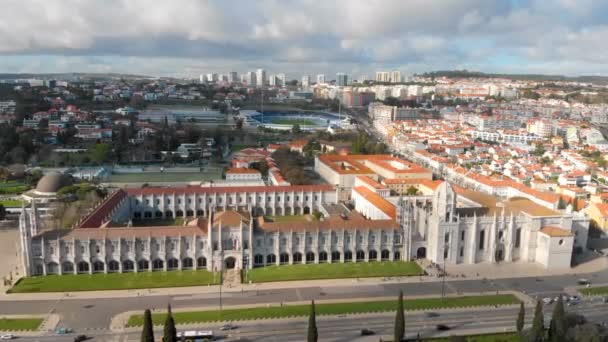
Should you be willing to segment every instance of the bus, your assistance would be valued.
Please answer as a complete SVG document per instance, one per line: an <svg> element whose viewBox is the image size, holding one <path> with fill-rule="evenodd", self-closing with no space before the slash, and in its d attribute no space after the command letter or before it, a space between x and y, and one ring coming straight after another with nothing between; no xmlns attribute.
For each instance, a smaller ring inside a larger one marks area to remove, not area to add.
<svg viewBox="0 0 608 342"><path fill-rule="evenodd" d="M203 342L212 341L214 337L213 332L208 330L197 331L193 330L191 331L178 332L177 335L178 341L183 342Z"/></svg>

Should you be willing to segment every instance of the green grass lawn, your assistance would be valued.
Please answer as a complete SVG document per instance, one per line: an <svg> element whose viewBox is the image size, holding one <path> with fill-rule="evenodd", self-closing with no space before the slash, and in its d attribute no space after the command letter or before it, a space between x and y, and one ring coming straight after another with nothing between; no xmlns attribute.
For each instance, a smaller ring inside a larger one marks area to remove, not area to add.
<svg viewBox="0 0 608 342"><path fill-rule="evenodd" d="M306 221L306 216L308 215L288 215L284 216L267 216L265 217L274 222L278 223L295 222Z"/></svg>
<svg viewBox="0 0 608 342"><path fill-rule="evenodd" d="M195 271L148 272L134 273L87 274L71 275L53 275L23 278L12 288L8 292L13 293L54 292L104 290L135 289L173 287L197 286L212 284L217 284L220 277L214 277L213 273L203 270Z"/></svg>
<svg viewBox="0 0 608 342"><path fill-rule="evenodd" d="M257 146L253 145L232 145L231 148L232 153L240 151L246 148L257 148Z"/></svg>
<svg viewBox="0 0 608 342"><path fill-rule="evenodd" d="M161 182L180 182L201 181L211 179L221 179L221 169L213 168L207 168L202 172L166 172L162 173L158 172L129 173L121 174L113 174L108 177L107 182L122 183L143 183L150 182L148 183Z"/></svg>
<svg viewBox="0 0 608 342"><path fill-rule="evenodd" d="M592 287L579 289L579 292L587 296L607 295L608 295L608 286L601 286L597 287Z"/></svg>
<svg viewBox="0 0 608 342"><path fill-rule="evenodd" d="M6 208L17 208L21 207L24 202L22 200L12 199L8 199L4 200L0 200L0 205L2 205Z"/></svg>
<svg viewBox="0 0 608 342"><path fill-rule="evenodd" d="M310 306L306 305L296 305L231 309L221 311L217 310L185 312L172 312L177 324L190 323L198 323L218 321L231 321L261 319L274 319L279 318L309 316ZM438 298L412 299L404 301L405 310L436 309L490 305L501 305L516 304L520 302L514 295L489 295L487 296L473 296ZM395 311L397 307L397 300L390 300L386 301L379 301L321 304L316 304L316 315L334 315L358 313L385 312ZM143 315L134 315L128 319L127 327L142 326ZM158 325L165 323L165 313L153 314L153 322Z"/></svg>
<svg viewBox="0 0 608 342"><path fill-rule="evenodd" d="M17 318L13 319L9 318L0 318L0 331L28 331L37 330L42 323L43 322L43 318Z"/></svg>
<svg viewBox="0 0 608 342"><path fill-rule="evenodd" d="M143 219L139 219L133 220L133 226L139 227L140 226L182 226L184 223L184 217L178 217L176 218L163 218Z"/></svg>
<svg viewBox="0 0 608 342"><path fill-rule="evenodd" d="M30 189L32 187L20 182L11 181L7 182L0 182L0 194L6 195L7 194L19 194L24 192Z"/></svg>
<svg viewBox="0 0 608 342"><path fill-rule="evenodd" d="M406 262L397 261L393 262L374 262L319 264L302 264L292 265L270 266L255 268L247 272L247 281L258 282L256 283L279 281L308 280L321 279L355 278L374 277L409 276L421 275L425 273L415 262Z"/></svg>
<svg viewBox="0 0 608 342"><path fill-rule="evenodd" d="M297 124L301 126L314 126L317 124L313 121L308 119L295 119L283 118L280 118L272 120L271 124L291 125L295 125Z"/></svg>

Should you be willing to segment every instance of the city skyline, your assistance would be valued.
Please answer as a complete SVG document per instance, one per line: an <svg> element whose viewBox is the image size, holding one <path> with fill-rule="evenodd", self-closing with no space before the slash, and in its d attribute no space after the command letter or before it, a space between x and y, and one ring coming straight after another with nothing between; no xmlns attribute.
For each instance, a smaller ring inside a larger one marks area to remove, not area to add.
<svg viewBox="0 0 608 342"><path fill-rule="evenodd" d="M608 35L608 26L601 14L606 12L606 4L562 0L550 2L528 1L494 2L471 0L426 3L418 1L344 2L317 3L300 1L286 2L263 1L253 3L192 1L186 4L161 3L154 6L138 1L116 1L112 4L69 1L51 4L33 1L7 1L0 17L7 25L0 30L0 72L10 73L21 72L43 73L56 72L116 72L160 76L197 77L202 73L236 70L241 73L259 68L288 74L297 79L306 74L334 75L340 71L350 75L372 74L381 70L399 70L402 75L434 70L465 69L488 72L561 74L570 76L608 74L608 67L602 63L605 55L602 43Z"/></svg>

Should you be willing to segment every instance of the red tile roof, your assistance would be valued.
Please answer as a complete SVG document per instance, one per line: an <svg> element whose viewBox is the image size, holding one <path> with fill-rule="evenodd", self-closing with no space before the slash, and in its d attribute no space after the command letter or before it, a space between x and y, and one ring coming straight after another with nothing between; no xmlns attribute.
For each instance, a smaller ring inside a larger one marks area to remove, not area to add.
<svg viewBox="0 0 608 342"><path fill-rule="evenodd" d="M121 201L127 197L127 192L121 189L120 189L109 195L99 206L98 206L87 216L78 224L78 228L99 228L104 222L112 211Z"/></svg>
<svg viewBox="0 0 608 342"><path fill-rule="evenodd" d="M394 205L384 198L365 187L360 186L352 189L355 191L373 205L380 210L393 219L396 219L396 209Z"/></svg>
<svg viewBox="0 0 608 342"><path fill-rule="evenodd" d="M227 173L225 174L260 174L260 171L256 170L257 169L239 168L231 168L225 172Z"/></svg>
<svg viewBox="0 0 608 342"><path fill-rule="evenodd" d="M316 192L325 191L335 191L334 187L330 185L292 185L290 186L255 186L233 187L224 187L220 186L204 187L195 186L181 187L167 187L169 188L159 187L129 188L125 189L129 195L171 194L198 194L229 193L258 192L303 192L312 191Z"/></svg>

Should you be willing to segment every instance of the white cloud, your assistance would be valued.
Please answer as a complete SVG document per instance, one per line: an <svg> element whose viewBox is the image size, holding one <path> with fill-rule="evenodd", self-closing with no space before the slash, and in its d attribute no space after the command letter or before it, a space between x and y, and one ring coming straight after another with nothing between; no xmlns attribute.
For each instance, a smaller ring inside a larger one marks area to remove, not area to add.
<svg viewBox="0 0 608 342"><path fill-rule="evenodd" d="M184 63L193 70L197 68L250 68L264 65L276 69L282 67L302 71L307 68L370 72L377 67L399 67L417 71L432 68L444 69L462 65L481 68L508 68L512 66L490 64L488 60L500 60L500 56L513 56L530 62L516 66L522 71L535 65L539 68L568 65L568 70L577 70L576 64L589 63L601 71L606 69L602 64L608 53L603 44L608 36L608 21L603 15L606 5L590 0L557 0L552 2L533 0L518 2L475 0L337 0L333 1L313 0L206 1L190 0L151 2L147 0L110 0L104 1L82 0L3 0L0 15L0 56L58 56L51 62L31 63L32 58L24 58L19 67L41 68L70 68L58 62L59 56L72 63L73 70L116 70L126 67L112 61L135 59L139 62L127 66L152 74L160 74L173 68L175 74L182 73ZM17 61L0 58L0 70L17 69ZM103 65L91 62L93 56L115 56L99 59ZM589 70L587 66L579 66L580 72Z"/></svg>

